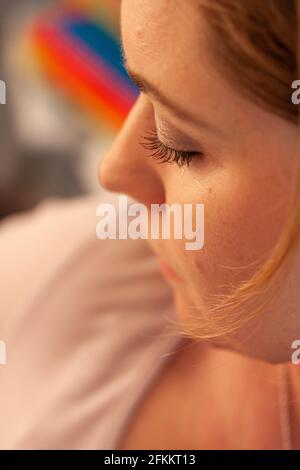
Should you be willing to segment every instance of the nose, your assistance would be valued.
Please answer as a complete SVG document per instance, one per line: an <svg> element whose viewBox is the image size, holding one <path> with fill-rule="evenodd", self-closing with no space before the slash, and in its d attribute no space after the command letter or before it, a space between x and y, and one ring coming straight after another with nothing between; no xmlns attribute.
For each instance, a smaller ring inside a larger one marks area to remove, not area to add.
<svg viewBox="0 0 300 470"><path fill-rule="evenodd" d="M110 149L101 160L99 168L99 180L101 186L110 191L124 193L145 204L160 203L164 202L164 186L157 169L157 165L151 158L147 158L146 151L140 144L141 138L150 127L152 130L155 125L154 120L153 108L147 97L141 94L131 110L122 128Z"/></svg>

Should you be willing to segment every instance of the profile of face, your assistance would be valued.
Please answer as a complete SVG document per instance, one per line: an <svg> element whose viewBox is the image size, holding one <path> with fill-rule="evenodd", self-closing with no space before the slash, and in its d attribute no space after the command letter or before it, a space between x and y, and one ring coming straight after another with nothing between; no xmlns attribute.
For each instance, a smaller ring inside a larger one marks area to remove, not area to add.
<svg viewBox="0 0 300 470"><path fill-rule="evenodd" d="M102 185L109 190L127 194L147 206L154 204L205 204L205 241L202 250L190 251L185 249L185 240L148 240L153 249L176 273L170 281L175 295L178 317L183 321L192 313L200 317L207 309L212 298L227 292L228 287L247 280L269 256L283 228L293 188L297 158L297 126L268 111L243 94L218 68L218 62L211 53L207 32L209 27L198 2L182 0L122 0L122 37L127 67L134 76L139 78L141 93L110 150L101 161L99 176ZM226 338L226 347L272 362L289 361L292 353L291 344L300 334L300 320L293 309L300 299L295 279L296 272L292 272L289 286L282 286L282 293L253 324L242 327L239 332ZM162 162L151 156L151 152L141 144L141 136L155 133L163 148L169 147L170 162Z"/></svg>

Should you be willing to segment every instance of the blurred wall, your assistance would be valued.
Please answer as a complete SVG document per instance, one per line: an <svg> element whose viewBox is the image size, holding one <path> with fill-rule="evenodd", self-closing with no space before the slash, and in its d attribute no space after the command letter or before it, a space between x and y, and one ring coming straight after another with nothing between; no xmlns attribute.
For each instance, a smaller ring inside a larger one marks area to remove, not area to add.
<svg viewBox="0 0 300 470"><path fill-rule="evenodd" d="M83 194L85 190L76 171L76 152L70 156L65 148L46 149L38 149L29 145L20 135L20 126L18 120L18 108L20 97L26 98L27 89L22 87L23 74L19 72L8 74L9 51L7 51L7 34L10 30L10 20L18 17L18 12L24 12L42 8L56 3L56 0L0 0L0 79L5 81L7 90L7 101L5 105L0 105L0 218L15 212L26 210L35 206L41 199L51 196L63 196L69 197ZM28 121L33 111L29 95L25 111L24 122ZM38 137L41 133L42 121L40 120L37 126L31 124L30 132ZM44 127L49 124L46 121Z"/></svg>

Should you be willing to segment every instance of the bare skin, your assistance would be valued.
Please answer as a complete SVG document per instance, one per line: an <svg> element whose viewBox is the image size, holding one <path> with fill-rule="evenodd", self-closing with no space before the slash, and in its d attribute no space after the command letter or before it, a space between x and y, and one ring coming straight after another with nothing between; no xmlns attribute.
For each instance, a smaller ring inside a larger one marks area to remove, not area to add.
<svg viewBox="0 0 300 470"><path fill-rule="evenodd" d="M138 408L120 446L121 449L280 449L282 444L278 403L278 366L272 366L245 358L224 350L214 350L210 347L189 345L180 349L158 379Z"/></svg>

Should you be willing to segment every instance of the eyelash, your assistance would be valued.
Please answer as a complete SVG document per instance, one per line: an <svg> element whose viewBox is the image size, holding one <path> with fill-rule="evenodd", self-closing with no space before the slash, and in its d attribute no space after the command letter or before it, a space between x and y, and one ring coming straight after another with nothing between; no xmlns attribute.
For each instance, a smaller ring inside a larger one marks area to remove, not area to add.
<svg viewBox="0 0 300 470"><path fill-rule="evenodd" d="M160 162L158 163L176 163L180 167L189 166L192 161L196 156L200 158L204 156L202 152L177 150L170 147L162 143L159 139L156 131L152 131L142 136L143 141L140 143L145 150L153 152L149 156Z"/></svg>

